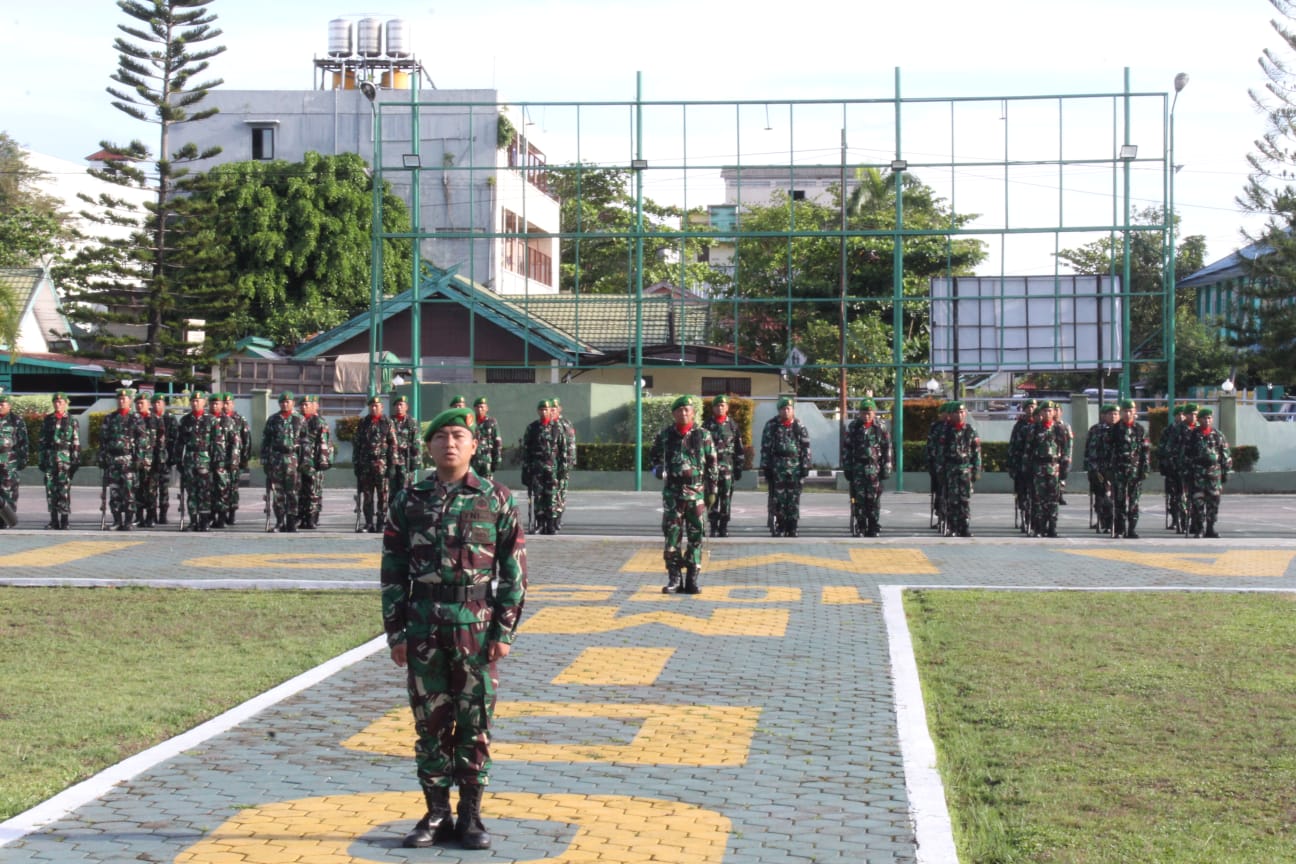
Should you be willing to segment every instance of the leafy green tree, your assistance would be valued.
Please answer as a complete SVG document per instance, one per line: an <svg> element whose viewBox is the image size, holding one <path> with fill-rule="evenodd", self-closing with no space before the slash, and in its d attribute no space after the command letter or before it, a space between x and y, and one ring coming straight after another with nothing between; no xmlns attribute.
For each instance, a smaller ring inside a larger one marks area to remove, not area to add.
<svg viewBox="0 0 1296 864"><path fill-rule="evenodd" d="M117 5L133 23L117 25L122 34L113 41L119 63L108 89L113 106L135 119L158 126L157 157L138 139L125 146L101 142L109 158L89 172L110 184L147 188L153 195L142 213L124 200L105 193L96 203L107 212L83 213L86 219L129 229L130 239L104 238L82 250L60 276L71 300L69 316L97 327L89 354L142 364L148 377L160 363L186 368L191 360L184 336L184 318L200 316L178 303L174 286L187 265L182 225L189 209L182 193L187 162L215 157L220 148L201 149L191 143L172 151L169 138L175 126L213 116L217 108L193 110L221 80L194 81L225 48L201 46L222 34L211 26L216 18L197 0L118 0Z"/></svg>
<svg viewBox="0 0 1296 864"><path fill-rule="evenodd" d="M59 250L69 235L66 225L67 215L61 211L58 200L41 192L37 186L44 173L30 165L24 149L8 133L0 132L0 267L23 267L38 266L49 261Z"/></svg>
<svg viewBox="0 0 1296 864"><path fill-rule="evenodd" d="M581 233L580 237L563 240L560 256L560 290L602 294L632 294L636 288L636 242L629 236L637 230L636 198L632 188L633 173L627 169L597 168L583 163L551 169L547 181L549 190L560 199L560 226L563 233ZM677 226L685 214L680 208L660 204L645 198L643 204L644 223L643 286L665 281L679 286L682 271L685 290L699 291L724 279L708 265L697 263L698 252L710 242L704 239L684 238Z"/></svg>
<svg viewBox="0 0 1296 864"><path fill-rule="evenodd" d="M195 214L185 221L197 250L218 247L228 252L228 260L218 256L192 268L183 281L185 295L209 310L207 332L215 347L227 347L247 335L262 335L287 348L343 322L369 307L372 209L372 177L357 154L325 156L309 151L300 163L253 161L221 164L189 184ZM408 241L387 240L384 250L383 291L389 295L409 288L413 248ZM388 188L384 189L384 230L391 232L409 231L410 222L406 205Z"/></svg>
<svg viewBox="0 0 1296 864"><path fill-rule="evenodd" d="M735 251L735 279L727 296L733 299L732 313L719 319L717 340L735 341L741 354L780 365L792 347L800 347L810 360L801 373L802 382L821 394L838 394L841 353L841 239L827 233L841 231L840 189L834 189L831 205L777 195L770 205L744 208L739 215L740 230ZM862 169L846 202L847 219L845 324L848 385L851 390L890 390L894 315L894 245L891 233L896 225L896 177L873 169ZM928 295L932 276L969 274L986 257L982 241L936 234L905 237L903 245L901 332L904 362L920 366L928 361L930 341ZM904 229L920 231L959 229L976 217L972 214L957 214L915 176L903 174L899 193L903 195Z"/></svg>

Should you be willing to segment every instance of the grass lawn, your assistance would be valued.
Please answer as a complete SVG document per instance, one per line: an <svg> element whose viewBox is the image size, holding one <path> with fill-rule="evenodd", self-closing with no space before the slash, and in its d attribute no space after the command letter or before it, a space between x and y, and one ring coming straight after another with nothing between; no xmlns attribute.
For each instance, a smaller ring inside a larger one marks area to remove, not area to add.
<svg viewBox="0 0 1296 864"><path fill-rule="evenodd" d="M962 864L1017 862L1258 864L1296 861L1296 598L1289 594L1134 593L914 590L904 596L925 699Z"/></svg>
<svg viewBox="0 0 1296 864"><path fill-rule="evenodd" d="M382 632L378 592L235 591L134 588L0 588L0 822L127 757L182 732L290 678L368 640Z"/></svg>

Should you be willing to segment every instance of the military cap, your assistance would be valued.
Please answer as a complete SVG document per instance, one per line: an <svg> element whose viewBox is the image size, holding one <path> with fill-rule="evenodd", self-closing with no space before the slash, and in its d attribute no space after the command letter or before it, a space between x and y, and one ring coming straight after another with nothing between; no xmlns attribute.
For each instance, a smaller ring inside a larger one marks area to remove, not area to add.
<svg viewBox="0 0 1296 864"><path fill-rule="evenodd" d="M1186 413L1186 406L1181 403L1173 406L1172 414L1178 415Z"/></svg>
<svg viewBox="0 0 1296 864"><path fill-rule="evenodd" d="M538 402L536 407L538 411L550 407L550 403L548 399L543 399Z"/></svg>
<svg viewBox="0 0 1296 864"><path fill-rule="evenodd" d="M156 391L152 394L151 401L154 402L164 402L164 403L168 401L168 397L160 392Z"/></svg>
<svg viewBox="0 0 1296 864"><path fill-rule="evenodd" d="M368 405L382 404L382 400L380 396L376 395L371 395L367 401Z"/></svg>
<svg viewBox="0 0 1296 864"><path fill-rule="evenodd" d="M1187 414L1193 414L1198 413L1198 406L1194 403L1187 403L1184 407L1184 412Z"/></svg>
<svg viewBox="0 0 1296 864"><path fill-rule="evenodd" d="M860 411L876 411L876 402L871 398L864 398L859 402L858 409Z"/></svg>
<svg viewBox="0 0 1296 864"><path fill-rule="evenodd" d="M116 393L117 397L124 396L130 397L134 396L135 391L131 388L117 388Z"/></svg>
<svg viewBox="0 0 1296 864"><path fill-rule="evenodd" d="M60 391L55 393L51 396L52 401L56 401L61 400L68 401L68 396L66 392Z"/></svg>
<svg viewBox="0 0 1296 864"><path fill-rule="evenodd" d="M965 409L965 402L958 400L956 400L949 403L949 411L954 412Z"/></svg>
<svg viewBox="0 0 1296 864"><path fill-rule="evenodd" d="M474 407L488 404L488 400L485 396L481 396L473 401Z"/></svg>
<svg viewBox="0 0 1296 864"><path fill-rule="evenodd" d="M719 404L728 404L729 400L727 396L723 394L721 394L714 397L712 401L712 405Z"/></svg>
<svg viewBox="0 0 1296 864"><path fill-rule="evenodd" d="M1113 403L1106 403L1101 406L1100 411L1102 414L1118 411L1118 407Z"/></svg>
<svg viewBox="0 0 1296 864"><path fill-rule="evenodd" d="M680 395L671 403L671 410L672 412L682 407L693 405L693 398L688 395Z"/></svg>
<svg viewBox="0 0 1296 864"><path fill-rule="evenodd" d="M196 400L200 399L205 400L207 399L207 395L204 391L196 390L191 395L191 399Z"/></svg>
<svg viewBox="0 0 1296 864"><path fill-rule="evenodd" d="M302 401L305 403L319 403L319 396L315 394L307 394L302 396Z"/></svg>
<svg viewBox="0 0 1296 864"><path fill-rule="evenodd" d="M1025 407L1034 406L1038 404L1037 400L1032 397L1024 400L1021 404Z"/></svg>
<svg viewBox="0 0 1296 864"><path fill-rule="evenodd" d="M430 440L437 431L445 427L459 426L470 430L474 429L476 422L473 412L466 408L450 408L439 413L430 420L424 432L423 438L425 442Z"/></svg>
<svg viewBox="0 0 1296 864"><path fill-rule="evenodd" d="M149 401L151 397L150 393L144 391L140 391L135 394L135 401Z"/></svg>
<svg viewBox="0 0 1296 864"><path fill-rule="evenodd" d="M552 407L561 407L560 401L558 397L553 397L549 400Z"/></svg>
<svg viewBox="0 0 1296 864"><path fill-rule="evenodd" d="M450 399L449 407L460 407L466 404L466 396L459 394L457 394Z"/></svg>
<svg viewBox="0 0 1296 864"><path fill-rule="evenodd" d="M10 396L7 391L4 390L4 388L0 388L0 403L10 403Z"/></svg>
<svg viewBox="0 0 1296 864"><path fill-rule="evenodd" d="M1196 412L1199 418L1202 417L1208 417L1213 416L1213 410L1209 407L1202 407Z"/></svg>
<svg viewBox="0 0 1296 864"><path fill-rule="evenodd" d="M1126 398L1120 400L1118 404L1121 410L1135 409L1136 405L1133 400Z"/></svg>
<svg viewBox="0 0 1296 864"><path fill-rule="evenodd" d="M392 405L403 403L408 403L409 400L403 395L397 395L392 398Z"/></svg>
<svg viewBox="0 0 1296 864"><path fill-rule="evenodd" d="M295 398L293 393L290 391L284 391L279 394L277 401L281 402L286 401L294 401Z"/></svg>
<svg viewBox="0 0 1296 864"><path fill-rule="evenodd" d="M795 399L791 396L783 396L778 399L777 406L780 409L787 406L795 406Z"/></svg>

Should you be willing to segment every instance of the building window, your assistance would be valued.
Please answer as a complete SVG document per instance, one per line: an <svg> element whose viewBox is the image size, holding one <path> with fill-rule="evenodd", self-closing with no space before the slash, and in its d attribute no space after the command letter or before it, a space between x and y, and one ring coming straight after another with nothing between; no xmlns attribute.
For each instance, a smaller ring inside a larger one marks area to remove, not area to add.
<svg viewBox="0 0 1296 864"><path fill-rule="evenodd" d="M486 384L502 384L513 383L534 384L536 380L535 368L504 368L486 367Z"/></svg>
<svg viewBox="0 0 1296 864"><path fill-rule="evenodd" d="M792 189L791 192L791 199L794 201L801 201L805 200L806 196L806 192L803 190Z"/></svg>
<svg viewBox="0 0 1296 864"><path fill-rule="evenodd" d="M252 137L252 160L274 160L274 127L253 127L251 131Z"/></svg>
<svg viewBox="0 0 1296 864"><path fill-rule="evenodd" d="M752 392L751 377L705 377L701 378L701 396L706 397L721 395L729 395L745 397L750 397Z"/></svg>

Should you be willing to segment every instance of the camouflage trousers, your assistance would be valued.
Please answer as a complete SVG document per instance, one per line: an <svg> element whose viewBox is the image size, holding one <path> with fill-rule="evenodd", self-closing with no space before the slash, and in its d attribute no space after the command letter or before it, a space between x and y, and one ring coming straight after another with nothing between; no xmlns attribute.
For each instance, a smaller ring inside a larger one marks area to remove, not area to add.
<svg viewBox="0 0 1296 864"><path fill-rule="evenodd" d="M410 484L412 478L412 474L404 465L397 465L390 468L390 476L388 479L388 492L389 498L394 496L397 492L403 489Z"/></svg>
<svg viewBox="0 0 1296 864"><path fill-rule="evenodd" d="M1056 466L1047 466L1054 470L1038 470L1032 475L1031 508L1031 523L1035 534L1055 532L1058 515L1058 503L1061 490L1061 480L1056 471Z"/></svg>
<svg viewBox="0 0 1296 864"><path fill-rule="evenodd" d="M1172 526L1181 531L1187 531L1188 507L1186 493L1182 478L1175 470L1163 475L1166 504L1172 522Z"/></svg>
<svg viewBox="0 0 1296 864"><path fill-rule="evenodd" d="M568 482L569 478L567 474L559 474L556 479L555 500L554 513L559 516L565 512L565 506L568 488Z"/></svg>
<svg viewBox="0 0 1296 864"><path fill-rule="evenodd" d="M161 519L165 519L169 510L170 503L169 498L171 471L170 466L164 464L159 469L156 465L153 474L154 505L157 516Z"/></svg>
<svg viewBox="0 0 1296 864"><path fill-rule="evenodd" d="M270 497L276 524L285 523L297 517L300 479L298 464L296 458L290 458L269 467L267 471L267 493Z"/></svg>
<svg viewBox="0 0 1296 864"><path fill-rule="evenodd" d="M135 509L138 516L142 517L153 511L156 506L157 496L157 475L151 463L146 466L141 464L137 473Z"/></svg>
<svg viewBox="0 0 1296 864"><path fill-rule="evenodd" d="M709 512L710 518L728 520L731 514L731 505L734 488L734 479L731 473L722 469L718 474L715 503Z"/></svg>
<svg viewBox="0 0 1296 864"><path fill-rule="evenodd" d="M213 507L215 511L226 512L237 509L238 503L238 487L239 471L237 467L222 466L216 469L213 480Z"/></svg>
<svg viewBox="0 0 1296 864"><path fill-rule="evenodd" d="M1190 530L1195 534L1212 526L1217 519L1222 490L1222 476L1219 467L1215 466L1210 469L1196 471L1193 476L1191 488L1191 513Z"/></svg>
<svg viewBox="0 0 1296 864"><path fill-rule="evenodd" d="M784 527L799 520L799 503L803 484L797 475L775 474L769 486L768 506L776 528Z"/></svg>
<svg viewBox="0 0 1296 864"><path fill-rule="evenodd" d="M454 785L487 785L491 763L489 752L491 719L494 711L498 679L495 663L486 662L486 622L463 625L414 623L426 617L411 610L411 624L406 628L408 696L415 723L415 753L418 778L424 789Z"/></svg>
<svg viewBox="0 0 1296 864"><path fill-rule="evenodd" d="M185 493L189 522L195 522L199 516L208 516L213 512L212 495L212 476L209 470L199 470L196 466L182 469L181 480Z"/></svg>
<svg viewBox="0 0 1296 864"><path fill-rule="evenodd" d="M362 510L366 526L372 525L376 527L383 524L387 517L389 498L388 480L385 472L363 470L356 473L357 493L361 496ZM375 514L377 514L377 521L375 524Z"/></svg>
<svg viewBox="0 0 1296 864"><path fill-rule="evenodd" d="M118 457L107 463L103 468L103 481L108 489L108 504L114 520L121 519L128 520L132 518L136 501L136 472L134 466L128 458Z"/></svg>
<svg viewBox="0 0 1296 864"><path fill-rule="evenodd" d="M855 522L860 531L864 531L877 524L880 517L880 501L882 493L882 479L877 468L867 468L853 472L850 482L850 492Z"/></svg>
<svg viewBox="0 0 1296 864"><path fill-rule="evenodd" d="M13 469L10 465L0 465L0 504L5 504L16 511L20 488L20 476L18 471Z"/></svg>
<svg viewBox="0 0 1296 864"><path fill-rule="evenodd" d="M313 522L317 522L322 509L322 495L324 487L324 476L322 472L313 468L303 467L300 472L300 482L298 498L298 516L300 520L308 519Z"/></svg>
<svg viewBox="0 0 1296 864"><path fill-rule="evenodd" d="M704 532L704 522L707 511L704 492L696 487L683 488L666 484L662 492L663 505L662 528L664 539L663 558L668 568L673 565L700 564Z"/></svg>
<svg viewBox="0 0 1296 864"><path fill-rule="evenodd" d="M1114 508L1114 504L1110 488L1107 484L1105 478L1100 479L1101 475L1096 471L1088 472L1089 489L1093 499L1094 513L1099 531L1105 533L1111 530Z"/></svg>
<svg viewBox="0 0 1296 864"><path fill-rule="evenodd" d="M66 466L60 465L57 469L45 473L45 485L48 510L52 513L66 515L70 514L70 502L72 479L71 473Z"/></svg>
<svg viewBox="0 0 1296 864"><path fill-rule="evenodd" d="M970 529L970 503L972 492L972 468L968 467L954 467L944 472L941 479L943 491L942 502L949 527L955 533L963 533Z"/></svg>
<svg viewBox="0 0 1296 864"><path fill-rule="evenodd" d="M1135 475L1117 471L1111 474L1113 505L1113 516L1116 532L1120 533L1135 529L1140 513L1141 479Z"/></svg>
<svg viewBox="0 0 1296 864"><path fill-rule="evenodd" d="M533 469L530 476L529 492L534 510L534 517L538 523L544 520L553 519L561 512L558 508L559 482L555 474L549 471Z"/></svg>

